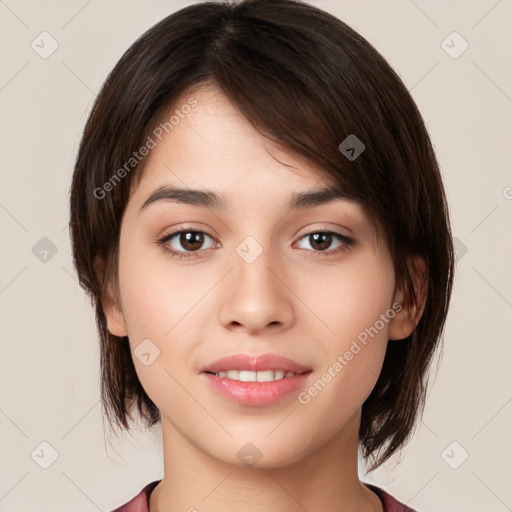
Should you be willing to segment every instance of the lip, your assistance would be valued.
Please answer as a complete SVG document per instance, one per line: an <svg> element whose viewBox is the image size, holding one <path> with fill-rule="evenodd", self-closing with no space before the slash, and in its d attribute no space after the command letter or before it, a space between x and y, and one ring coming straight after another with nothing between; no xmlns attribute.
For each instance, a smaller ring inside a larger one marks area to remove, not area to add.
<svg viewBox="0 0 512 512"><path fill-rule="evenodd" d="M311 369L287 358L273 354L254 355L236 354L220 359L202 369L201 374L212 389L230 401L240 405L251 406L264 406L273 404L288 396L303 386L312 373ZM213 374L225 370L247 370L251 371L276 370L295 373L297 375L267 382L245 382L217 376Z"/></svg>
<svg viewBox="0 0 512 512"><path fill-rule="evenodd" d="M237 354L233 354L220 359L204 367L200 371L201 373L208 372L217 373L221 371L234 370L243 370L256 371L271 370L275 371L282 370L286 372L291 372L299 374L312 370L292 360L275 354L268 353L259 355Z"/></svg>

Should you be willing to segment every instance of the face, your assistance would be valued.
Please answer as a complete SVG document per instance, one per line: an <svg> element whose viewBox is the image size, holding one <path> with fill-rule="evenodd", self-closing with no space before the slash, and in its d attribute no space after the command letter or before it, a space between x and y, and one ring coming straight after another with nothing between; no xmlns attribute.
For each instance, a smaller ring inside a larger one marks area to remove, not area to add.
<svg viewBox="0 0 512 512"><path fill-rule="evenodd" d="M339 197L313 206L289 208L292 197L334 185L316 167L270 143L249 124L217 89L207 88L192 94L197 102L150 152L140 185L133 190L122 220L119 263L120 307L107 310L108 328L114 334L129 337L136 370L145 391L161 411L163 429L209 456L229 464L242 465L244 453L261 454L260 467L277 467L297 461L357 429L361 406L375 385L382 366L388 339L408 336L407 325L395 295L395 276L389 250L379 239L360 204ZM224 204L203 205L158 197L141 207L160 186L207 191L220 197ZM246 355L245 365L263 373L232 372L245 362L234 359L213 369L233 373L217 376L203 371L223 357ZM284 357L300 366L281 379L278 368L289 363L271 357L253 365L262 354ZM186 104L190 96L184 95L176 105ZM240 382L236 379L257 378L257 382Z"/></svg>

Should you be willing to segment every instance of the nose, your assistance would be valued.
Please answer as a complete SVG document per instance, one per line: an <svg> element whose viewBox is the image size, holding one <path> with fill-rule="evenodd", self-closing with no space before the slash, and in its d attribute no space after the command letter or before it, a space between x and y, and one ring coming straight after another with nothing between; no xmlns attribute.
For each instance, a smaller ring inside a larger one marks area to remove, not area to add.
<svg viewBox="0 0 512 512"><path fill-rule="evenodd" d="M282 266L277 266L277 257L266 247L253 262L241 252L234 254L232 260L234 267L225 280L223 284L219 313L222 325L228 329L251 334L258 334L266 331L275 333L279 330L287 329L294 321L293 296L291 279Z"/></svg>

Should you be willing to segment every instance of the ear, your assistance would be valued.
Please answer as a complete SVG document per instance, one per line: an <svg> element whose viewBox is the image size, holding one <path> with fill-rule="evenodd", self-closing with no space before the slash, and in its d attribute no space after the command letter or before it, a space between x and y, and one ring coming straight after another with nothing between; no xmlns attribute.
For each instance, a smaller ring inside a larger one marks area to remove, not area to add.
<svg viewBox="0 0 512 512"><path fill-rule="evenodd" d="M426 266L423 258L419 256L411 256L407 262L410 276L416 293L417 303L413 304L412 297L409 303L404 304L405 297L405 293L403 289L395 289L393 304L398 303L402 305L402 309L396 313L395 317L389 321L388 339L393 340L399 340L407 338L414 330L419 322L424 311L427 297L427 283Z"/></svg>
<svg viewBox="0 0 512 512"><path fill-rule="evenodd" d="M109 332L114 335L120 337L128 336L128 333L122 310L115 298L115 294L112 287L110 280L108 280L107 289L103 291L102 307L107 320L107 327ZM105 268L103 260L96 258L94 266L101 282Z"/></svg>

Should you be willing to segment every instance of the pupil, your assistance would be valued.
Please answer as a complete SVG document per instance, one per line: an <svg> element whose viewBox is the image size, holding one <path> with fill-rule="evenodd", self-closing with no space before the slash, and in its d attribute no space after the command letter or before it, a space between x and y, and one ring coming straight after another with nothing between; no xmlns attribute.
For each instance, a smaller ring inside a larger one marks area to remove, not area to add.
<svg viewBox="0 0 512 512"><path fill-rule="evenodd" d="M194 232L188 232L186 233L182 233L180 243L184 249L194 251L192 250L200 248L203 243L203 237L202 233ZM196 244L196 246L193 245Z"/></svg>
<svg viewBox="0 0 512 512"><path fill-rule="evenodd" d="M326 249L330 246L332 235L328 233L316 233L312 235L311 235L314 241L313 248L314 246L315 248L314 244L320 245L320 247L316 247L319 250L324 250ZM320 239L320 243L318 242Z"/></svg>

